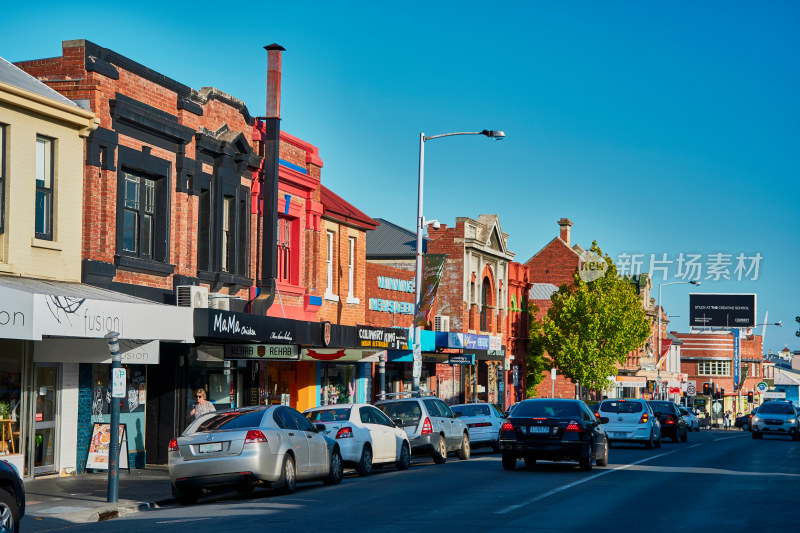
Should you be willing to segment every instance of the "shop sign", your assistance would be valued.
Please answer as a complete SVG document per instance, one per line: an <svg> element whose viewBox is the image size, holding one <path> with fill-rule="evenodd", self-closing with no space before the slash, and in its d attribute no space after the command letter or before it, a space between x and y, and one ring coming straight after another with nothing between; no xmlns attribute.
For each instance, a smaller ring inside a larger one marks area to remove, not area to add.
<svg viewBox="0 0 800 533"><path fill-rule="evenodd" d="M689 323L691 327L722 327L726 328L753 327L756 323L756 294L705 294L691 293L689 297Z"/></svg>
<svg viewBox="0 0 800 533"><path fill-rule="evenodd" d="M41 341L34 343L34 362L66 363L91 363L108 364L112 363L107 341L103 339L74 339L46 338ZM120 339L119 342L122 364L158 364L160 355L160 341L143 341Z"/></svg>
<svg viewBox="0 0 800 533"><path fill-rule="evenodd" d="M297 345L265 344L225 344L225 359L267 359L290 360L295 360L299 359L299 350Z"/></svg>
<svg viewBox="0 0 800 533"><path fill-rule="evenodd" d="M498 352L503 349L502 342L502 338L499 336L489 336L489 345L488 350Z"/></svg>
<svg viewBox="0 0 800 533"><path fill-rule="evenodd" d="M408 329L392 328L379 328L363 326L357 326L357 336L360 347L379 348L397 350L401 350L408 349Z"/></svg>
<svg viewBox="0 0 800 533"><path fill-rule="evenodd" d="M452 354L447 361L448 364L472 365L475 364L475 358L474 354Z"/></svg>
<svg viewBox="0 0 800 533"><path fill-rule="evenodd" d="M375 354L373 350L351 349L311 348L303 348L300 353L300 360L307 361L330 362L359 362Z"/></svg>
<svg viewBox="0 0 800 533"><path fill-rule="evenodd" d="M242 313L219 311L209 313L209 330L212 336L216 336L228 338L237 338L258 339L258 316Z"/></svg>
<svg viewBox="0 0 800 533"><path fill-rule="evenodd" d="M489 338L488 336L481 335L467 334L463 334L464 342L464 348L467 349L488 350L490 345Z"/></svg>

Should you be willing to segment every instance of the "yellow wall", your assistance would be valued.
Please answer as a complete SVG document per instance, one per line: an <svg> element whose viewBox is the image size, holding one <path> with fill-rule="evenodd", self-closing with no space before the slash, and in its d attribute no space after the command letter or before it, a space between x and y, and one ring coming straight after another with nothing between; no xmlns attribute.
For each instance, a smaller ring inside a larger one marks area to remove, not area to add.
<svg viewBox="0 0 800 533"><path fill-rule="evenodd" d="M91 112L34 94L0 82L0 124L5 125L5 231L0 236L0 274L80 282L82 229L84 138L96 126L94 116ZM36 239L34 228L35 202L35 155L37 134L55 139L53 195L53 241Z"/></svg>

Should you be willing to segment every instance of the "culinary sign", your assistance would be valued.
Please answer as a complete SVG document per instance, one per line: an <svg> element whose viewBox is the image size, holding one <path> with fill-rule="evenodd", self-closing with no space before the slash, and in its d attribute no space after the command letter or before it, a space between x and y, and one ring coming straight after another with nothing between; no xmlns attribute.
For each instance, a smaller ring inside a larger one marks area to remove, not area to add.
<svg viewBox="0 0 800 533"><path fill-rule="evenodd" d="M408 339L409 337L407 329L393 328L379 328L363 326L357 326L357 336L360 347L367 348L376 348L398 350L407 350L409 345Z"/></svg>

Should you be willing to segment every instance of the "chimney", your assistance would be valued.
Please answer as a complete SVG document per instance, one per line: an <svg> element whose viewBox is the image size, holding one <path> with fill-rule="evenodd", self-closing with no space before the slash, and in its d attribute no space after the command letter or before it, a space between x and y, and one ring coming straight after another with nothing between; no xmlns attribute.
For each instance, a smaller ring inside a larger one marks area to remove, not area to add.
<svg viewBox="0 0 800 533"><path fill-rule="evenodd" d="M276 239L278 219L277 215L279 162L280 111L281 75L282 53L285 49L277 43L264 47L268 53L268 70L266 100L266 115L264 121L264 153L262 182L261 186L263 207L262 221L263 225L261 258L261 274L258 281L259 293L253 302L252 313L265 316L274 301L276 290L276 272L277 264Z"/></svg>
<svg viewBox="0 0 800 533"><path fill-rule="evenodd" d="M570 227L574 224L567 218L563 218L558 221L560 228L560 236L561 240L565 242L567 246L570 246Z"/></svg>

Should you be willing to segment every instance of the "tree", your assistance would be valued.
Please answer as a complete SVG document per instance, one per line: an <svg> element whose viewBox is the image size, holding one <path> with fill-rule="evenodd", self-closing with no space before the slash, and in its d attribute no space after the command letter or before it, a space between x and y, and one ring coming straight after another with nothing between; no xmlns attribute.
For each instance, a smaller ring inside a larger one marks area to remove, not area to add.
<svg viewBox="0 0 800 533"><path fill-rule="evenodd" d="M796 336L800 337L800 329L798 329L795 333ZM796 316L795 320L800 324L800 316Z"/></svg>
<svg viewBox="0 0 800 533"><path fill-rule="evenodd" d="M540 384L544 377L544 372L548 371L552 366L552 361L546 354L542 324L535 319L535 315L539 311L539 307L534 304L529 304L529 344L527 352L526 369L526 397L532 397L536 395L536 387Z"/></svg>
<svg viewBox="0 0 800 533"><path fill-rule="evenodd" d="M616 365L624 363L628 353L642 347L650 333L650 325L636 290L627 280L618 278L616 269L609 256L603 254L595 241L589 250L605 260L607 267L604 275L588 283L582 280L576 271L573 285L563 284L551 298L553 304L541 323L543 345L560 372L572 380L589 389L604 390L609 386L608 376L616 375Z"/></svg>

